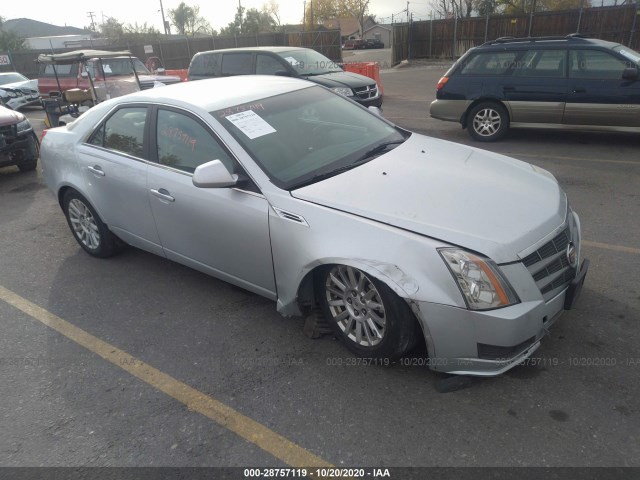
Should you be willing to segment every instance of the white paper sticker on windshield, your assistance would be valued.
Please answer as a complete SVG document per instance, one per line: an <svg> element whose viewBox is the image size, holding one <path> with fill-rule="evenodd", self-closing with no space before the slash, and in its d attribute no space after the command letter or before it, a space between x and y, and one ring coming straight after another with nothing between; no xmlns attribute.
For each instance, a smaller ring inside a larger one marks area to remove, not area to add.
<svg viewBox="0 0 640 480"><path fill-rule="evenodd" d="M640 63L640 57L626 50L620 50L619 53L636 63Z"/></svg>
<svg viewBox="0 0 640 480"><path fill-rule="evenodd" d="M246 111L224 117L231 122L250 139L254 139L277 131L268 123L253 111Z"/></svg>
<svg viewBox="0 0 640 480"><path fill-rule="evenodd" d="M293 66L297 66L299 63L295 58L291 57L285 57L285 60L291 64Z"/></svg>

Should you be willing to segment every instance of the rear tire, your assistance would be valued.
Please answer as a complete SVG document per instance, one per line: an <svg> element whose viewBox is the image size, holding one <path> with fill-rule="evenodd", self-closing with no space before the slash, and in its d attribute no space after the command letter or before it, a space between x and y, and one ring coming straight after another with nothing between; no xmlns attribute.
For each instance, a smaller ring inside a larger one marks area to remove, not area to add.
<svg viewBox="0 0 640 480"><path fill-rule="evenodd" d="M396 359L401 357L415 345L417 338L416 320L408 304L400 298L384 283L353 267L342 265L333 265L323 269L316 284L317 297L329 325L341 342L354 354L366 358L381 358Z"/></svg>
<svg viewBox="0 0 640 480"><path fill-rule="evenodd" d="M75 239L86 252L95 257L104 258L110 257L119 251L122 243L108 228L102 221L92 206L81 194L74 190L69 190L64 194L62 205L69 226Z"/></svg>
<svg viewBox="0 0 640 480"><path fill-rule="evenodd" d="M509 116L507 111L501 104L494 102L483 102L476 105L468 112L467 119L467 129L471 137L478 141L485 142L492 142L501 139L506 133L509 127Z"/></svg>

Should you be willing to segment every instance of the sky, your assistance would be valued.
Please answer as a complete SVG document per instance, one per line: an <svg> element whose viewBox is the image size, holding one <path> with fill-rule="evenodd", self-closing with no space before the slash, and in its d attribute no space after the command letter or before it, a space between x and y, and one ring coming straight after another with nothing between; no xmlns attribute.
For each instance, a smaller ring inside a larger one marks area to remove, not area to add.
<svg viewBox="0 0 640 480"><path fill-rule="evenodd" d="M25 1L4 1L0 9L0 15L6 19L28 18L56 25L82 27L90 25L89 12L93 12L95 22L100 23L102 18L113 17L126 24L147 24L162 31L162 17L160 11L161 2L168 20L168 10L176 8L182 0L111 0L107 1L91 0L64 0L64 8L34 8L33 2ZM235 1L207 0L184 0L187 5L200 5L200 13L217 30L232 22L237 8ZM402 18L406 18L407 0L370 0L369 11L384 23L390 23L392 14L402 13ZM280 15L282 23L300 23L303 16L304 0L277 0L280 7ZM414 14L414 19L427 19L431 8L430 0L422 0L418 2L410 2L409 8ZM243 7L260 9L266 0L241 0Z"/></svg>

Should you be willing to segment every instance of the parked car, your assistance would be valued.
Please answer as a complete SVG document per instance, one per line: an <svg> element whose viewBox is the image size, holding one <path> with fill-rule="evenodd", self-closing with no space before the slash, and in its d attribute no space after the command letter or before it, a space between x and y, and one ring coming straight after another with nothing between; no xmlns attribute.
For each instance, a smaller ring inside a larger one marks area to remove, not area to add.
<svg viewBox="0 0 640 480"><path fill-rule="evenodd" d="M91 90L91 81L98 86L106 81L112 82L120 77L130 78L135 71L138 77L141 89L151 89L158 82L167 85L181 82L180 77L174 76L152 74L138 58L125 55L113 57L113 52L90 50L82 50L56 55L42 55L46 62L41 62L39 68L38 86L40 94L44 99L61 96L62 93L72 89ZM56 64L51 62L52 57L76 57L79 59L63 64Z"/></svg>
<svg viewBox="0 0 640 480"><path fill-rule="evenodd" d="M366 39L365 42L365 48L368 49L380 49L384 48L384 43L379 39L373 38L375 39Z"/></svg>
<svg viewBox="0 0 640 480"><path fill-rule="evenodd" d="M460 122L473 138L480 141L493 141L502 138L510 128L528 127L581 130L640 131L640 54L620 44L572 35L566 37L506 38L488 42L465 53L440 80L437 86L436 100L431 104L430 112L432 117L448 121Z"/></svg>
<svg viewBox="0 0 640 480"><path fill-rule="evenodd" d="M19 73L15 72L5 72L0 74L0 104L10 109L17 110L26 106L36 105L40 104L41 100L38 91L38 87L37 80L31 80Z"/></svg>
<svg viewBox="0 0 640 480"><path fill-rule="evenodd" d="M249 47L201 52L194 55L188 70L188 80L195 80L235 75L276 75L302 78L327 87L338 93L350 98L365 106L382 106L382 94L375 80L356 73L346 72L337 64L318 52L307 48L285 47Z"/></svg>
<svg viewBox="0 0 640 480"><path fill-rule="evenodd" d="M349 40L346 40L342 47L343 50L348 50L363 49L367 48L366 45L365 41L361 39L353 39Z"/></svg>
<svg viewBox="0 0 640 480"><path fill-rule="evenodd" d="M336 336L356 355L389 361L406 353L417 341L426 341L431 368L453 374L498 375L529 357L565 308L571 308L581 289L590 262L581 256L580 221L554 177L543 169L501 155L412 133L327 89L295 78L242 76L179 84L112 99L92 108L70 126L50 129L43 139L41 156L44 178L60 204L75 239L86 252L99 258L115 254L124 243L161 255L274 300L282 315L301 315L319 305Z"/></svg>
<svg viewBox="0 0 640 480"><path fill-rule="evenodd" d="M17 166L21 172L34 170L37 165L39 143L37 138L28 119L22 113L0 106L0 167L13 166Z"/></svg>

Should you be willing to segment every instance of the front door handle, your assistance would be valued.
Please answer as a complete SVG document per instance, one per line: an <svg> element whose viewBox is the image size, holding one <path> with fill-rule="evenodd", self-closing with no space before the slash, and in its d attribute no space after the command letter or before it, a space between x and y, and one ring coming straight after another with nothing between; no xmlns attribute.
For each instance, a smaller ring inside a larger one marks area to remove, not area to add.
<svg viewBox="0 0 640 480"><path fill-rule="evenodd" d="M163 200L169 201L170 202L174 202L175 198L172 196L170 194L166 189L162 188L158 189L159 190L151 189L150 191L153 195Z"/></svg>
<svg viewBox="0 0 640 480"><path fill-rule="evenodd" d="M503 89L505 91L514 91L517 89L513 86L504 86Z"/></svg>
<svg viewBox="0 0 640 480"><path fill-rule="evenodd" d="M586 89L582 87L577 87L572 90L572 93L576 94L577 93L586 93Z"/></svg>
<svg viewBox="0 0 640 480"><path fill-rule="evenodd" d="M105 173L98 164L94 166L89 166L87 167L89 171L90 171L94 174L100 176L105 176Z"/></svg>

